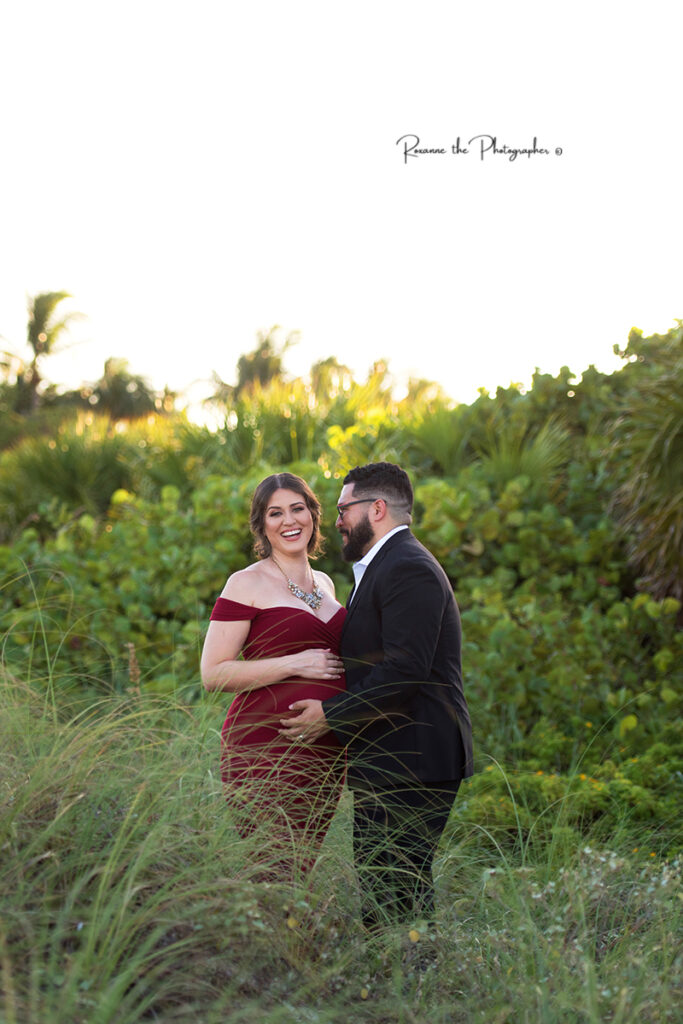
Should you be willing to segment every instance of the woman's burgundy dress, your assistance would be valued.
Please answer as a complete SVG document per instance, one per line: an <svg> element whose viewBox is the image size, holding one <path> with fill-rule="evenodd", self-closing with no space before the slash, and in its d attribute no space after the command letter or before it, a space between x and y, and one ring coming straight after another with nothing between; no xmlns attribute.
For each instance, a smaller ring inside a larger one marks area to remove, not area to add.
<svg viewBox="0 0 683 1024"><path fill-rule="evenodd" d="M297 743L279 735L280 719L291 716L289 705L300 698L324 699L346 688L344 677L332 681L294 678L236 694L231 703L222 730L221 773L238 830L244 837L258 830L265 845L262 851L264 862L272 855L273 862L296 864L305 869L310 867L325 835L341 792L345 771L344 753L331 732L311 743ZM314 648L338 650L346 610L341 607L326 623L302 607L279 606L262 609L218 597L210 619L220 621L251 620L250 631L242 653L246 660L278 657Z"/></svg>

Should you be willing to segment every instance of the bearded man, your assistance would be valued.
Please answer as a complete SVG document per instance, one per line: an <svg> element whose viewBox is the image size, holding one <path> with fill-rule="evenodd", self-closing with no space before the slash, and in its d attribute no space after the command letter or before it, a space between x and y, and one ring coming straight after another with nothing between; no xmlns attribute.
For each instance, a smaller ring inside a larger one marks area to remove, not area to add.
<svg viewBox="0 0 683 1024"><path fill-rule="evenodd" d="M472 775L472 729L462 684L460 616L451 586L443 568L411 532L413 492L408 474L398 466L383 461L352 469L345 477L337 508L336 528L341 535L344 559L353 563L355 585L349 597L340 650L345 664L347 690L324 701L302 699L291 706L297 716L282 723L284 734L307 740L331 728L348 751L348 784L354 795L354 855L362 889L363 921L372 929L388 918L405 920L415 915L431 921L434 913L433 858L462 779Z"/></svg>

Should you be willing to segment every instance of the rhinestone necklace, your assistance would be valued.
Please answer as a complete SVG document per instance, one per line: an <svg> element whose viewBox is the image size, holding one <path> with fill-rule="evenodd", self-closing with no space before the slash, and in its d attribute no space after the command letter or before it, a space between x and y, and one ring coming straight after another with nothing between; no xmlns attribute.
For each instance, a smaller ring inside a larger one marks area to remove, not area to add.
<svg viewBox="0 0 683 1024"><path fill-rule="evenodd" d="M286 580L290 591L294 596L302 601L314 611L318 610L322 602L324 596L322 591L316 583L311 569L311 576L313 584L313 589L311 593L306 592L288 576L271 552L271 558L274 563L282 573Z"/></svg>

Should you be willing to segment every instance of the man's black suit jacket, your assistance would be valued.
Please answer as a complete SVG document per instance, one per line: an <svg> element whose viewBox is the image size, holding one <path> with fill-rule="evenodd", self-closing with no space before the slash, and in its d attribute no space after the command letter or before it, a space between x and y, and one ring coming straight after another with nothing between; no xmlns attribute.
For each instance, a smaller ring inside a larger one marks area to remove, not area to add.
<svg viewBox="0 0 683 1024"><path fill-rule="evenodd" d="M325 717L341 743L349 747L349 784L399 785L408 778L428 782L462 779L472 774L472 748L471 723L462 685L460 616L448 578L436 560L406 528L388 539L367 567L349 607L341 637L341 653L345 664L347 691L323 701Z"/></svg>

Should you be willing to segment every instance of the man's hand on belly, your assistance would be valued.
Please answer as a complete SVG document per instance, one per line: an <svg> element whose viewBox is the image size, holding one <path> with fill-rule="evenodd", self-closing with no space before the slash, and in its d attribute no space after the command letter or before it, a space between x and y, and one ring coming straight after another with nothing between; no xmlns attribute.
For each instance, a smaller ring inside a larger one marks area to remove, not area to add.
<svg viewBox="0 0 683 1024"><path fill-rule="evenodd" d="M319 738L330 730L325 717L321 701L313 699L301 699L290 705L289 710L297 713L292 717L279 720L283 727L279 730L279 734L288 738L294 743L302 743L311 742Z"/></svg>

